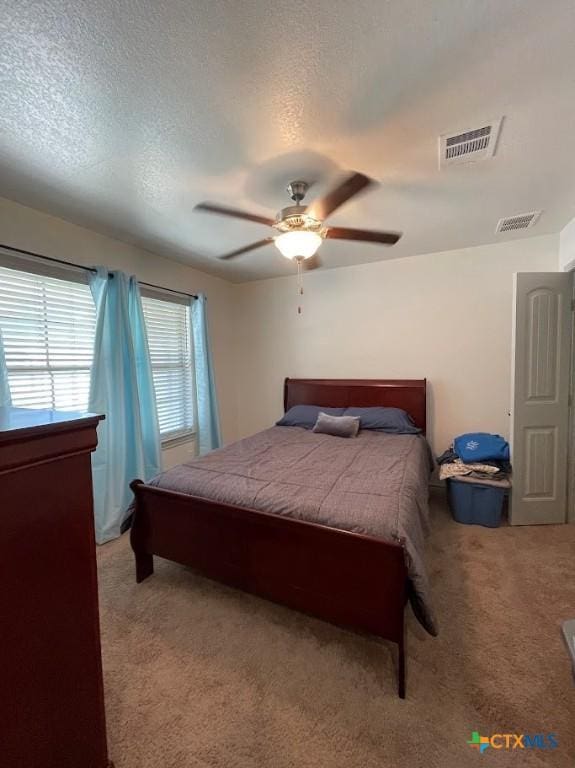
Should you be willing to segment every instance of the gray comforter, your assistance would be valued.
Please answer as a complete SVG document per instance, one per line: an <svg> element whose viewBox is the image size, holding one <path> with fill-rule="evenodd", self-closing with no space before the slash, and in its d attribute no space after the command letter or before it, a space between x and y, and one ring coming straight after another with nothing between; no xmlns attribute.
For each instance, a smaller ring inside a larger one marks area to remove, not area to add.
<svg viewBox="0 0 575 768"><path fill-rule="evenodd" d="M364 430L356 438L346 439L320 434L301 428L276 426L202 457L171 469L154 478L150 484L166 489L275 514L283 515L391 541L404 541L411 585L410 595L415 614L430 634L437 634L424 561L424 540L428 527L428 481L430 469L430 453L426 441L421 436L388 434Z"/></svg>

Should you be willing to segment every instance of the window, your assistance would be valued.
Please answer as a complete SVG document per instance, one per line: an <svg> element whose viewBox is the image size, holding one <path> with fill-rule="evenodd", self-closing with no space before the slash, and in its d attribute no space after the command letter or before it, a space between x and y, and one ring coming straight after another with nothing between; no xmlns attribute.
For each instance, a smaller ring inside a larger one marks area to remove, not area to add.
<svg viewBox="0 0 575 768"><path fill-rule="evenodd" d="M29 408L44 408L66 410L87 410L96 318L95 307L87 284L0 266L0 326L3 336L11 395L14 406Z"/></svg>
<svg viewBox="0 0 575 768"><path fill-rule="evenodd" d="M171 300L144 294L142 301L147 331L155 391L161 438L165 441L188 436L194 432L194 392L190 324L188 305Z"/></svg>
<svg viewBox="0 0 575 768"><path fill-rule="evenodd" d="M69 410L87 410L96 321L96 309L87 283L46 274L29 272L0 265L0 320L13 405L18 407ZM195 408L190 323L188 305L153 294L141 297L147 330L161 437L163 442L193 434Z"/></svg>

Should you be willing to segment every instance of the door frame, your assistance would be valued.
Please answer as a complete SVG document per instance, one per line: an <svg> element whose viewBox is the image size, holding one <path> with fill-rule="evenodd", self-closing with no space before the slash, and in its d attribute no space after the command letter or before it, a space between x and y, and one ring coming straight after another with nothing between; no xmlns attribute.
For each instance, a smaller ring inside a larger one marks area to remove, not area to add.
<svg viewBox="0 0 575 768"><path fill-rule="evenodd" d="M575 523L575 269L571 270L572 288L571 317L571 355L570 378L569 401L569 428L567 468L567 523Z"/></svg>

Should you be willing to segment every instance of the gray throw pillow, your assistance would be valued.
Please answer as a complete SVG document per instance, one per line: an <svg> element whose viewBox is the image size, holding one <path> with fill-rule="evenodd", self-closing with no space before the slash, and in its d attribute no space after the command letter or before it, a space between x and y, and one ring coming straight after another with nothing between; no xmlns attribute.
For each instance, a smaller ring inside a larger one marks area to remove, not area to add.
<svg viewBox="0 0 575 768"><path fill-rule="evenodd" d="M320 412L312 431L318 433L347 438L357 436L360 426L360 418L352 416L335 416Z"/></svg>

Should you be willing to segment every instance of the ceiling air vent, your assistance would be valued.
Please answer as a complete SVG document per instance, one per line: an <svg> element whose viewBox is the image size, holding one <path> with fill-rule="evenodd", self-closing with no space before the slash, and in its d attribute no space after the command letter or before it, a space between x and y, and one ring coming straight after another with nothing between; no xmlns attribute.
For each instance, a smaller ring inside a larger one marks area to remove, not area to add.
<svg viewBox="0 0 575 768"><path fill-rule="evenodd" d="M542 212L540 211L537 211L500 219L498 223L495 232L499 233L530 228L537 222Z"/></svg>
<svg viewBox="0 0 575 768"><path fill-rule="evenodd" d="M449 165L467 163L485 159L494 155L502 120L500 119L487 122L479 127L456 133L444 134L439 137L439 167L443 168Z"/></svg>

